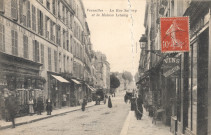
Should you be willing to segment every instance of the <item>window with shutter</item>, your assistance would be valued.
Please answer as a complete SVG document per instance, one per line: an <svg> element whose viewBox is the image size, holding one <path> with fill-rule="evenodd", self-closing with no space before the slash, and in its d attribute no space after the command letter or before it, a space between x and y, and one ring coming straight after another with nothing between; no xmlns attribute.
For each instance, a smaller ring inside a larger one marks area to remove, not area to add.
<svg viewBox="0 0 211 135"><path fill-rule="evenodd" d="M72 50L72 36L70 36L70 52L73 53Z"/></svg>
<svg viewBox="0 0 211 135"><path fill-rule="evenodd" d="M41 10L40 13L40 34L43 35L43 14Z"/></svg>
<svg viewBox="0 0 211 135"><path fill-rule="evenodd" d="M65 30L63 28L63 36L62 34L63 38L63 49L67 48L65 46Z"/></svg>
<svg viewBox="0 0 211 135"><path fill-rule="evenodd" d="M66 60L65 62L66 56L64 54L63 59L64 72L66 72Z"/></svg>
<svg viewBox="0 0 211 135"><path fill-rule="evenodd" d="M37 9L37 20L38 30L38 34L42 33L41 32L40 27L40 11L41 10Z"/></svg>
<svg viewBox="0 0 211 135"><path fill-rule="evenodd" d="M69 34L67 29L66 34L66 50L69 51Z"/></svg>
<svg viewBox="0 0 211 135"><path fill-rule="evenodd" d="M39 46L39 42L36 40L34 40L33 43L33 53L34 51L33 56L33 60L36 62L40 62L40 53L39 49L40 51Z"/></svg>
<svg viewBox="0 0 211 135"><path fill-rule="evenodd" d="M3 24L0 24L0 51L3 51L4 53L5 49L5 29Z"/></svg>
<svg viewBox="0 0 211 135"><path fill-rule="evenodd" d="M27 25L30 29L31 27L31 18L30 5L30 1L27 1Z"/></svg>
<svg viewBox="0 0 211 135"><path fill-rule="evenodd" d="M41 44L41 62L43 65L44 68L44 46L45 45Z"/></svg>
<svg viewBox="0 0 211 135"><path fill-rule="evenodd" d="M4 13L4 0L0 0L0 12Z"/></svg>
<svg viewBox="0 0 211 135"><path fill-rule="evenodd" d="M57 25L57 28L56 31L57 29L56 33L57 43L60 47L61 45L61 29L59 25Z"/></svg>
<svg viewBox="0 0 211 135"><path fill-rule="evenodd" d="M55 0L52 1L53 14L56 15L56 9L55 4Z"/></svg>
<svg viewBox="0 0 211 135"><path fill-rule="evenodd" d="M19 0L19 18L21 24L23 21L23 0Z"/></svg>
<svg viewBox="0 0 211 135"><path fill-rule="evenodd" d="M51 48L48 48L48 68L50 72L52 70L51 63Z"/></svg>
<svg viewBox="0 0 211 135"><path fill-rule="evenodd" d="M23 50L24 54L24 58L28 59L28 38L25 34L23 37L23 47L24 45L23 49L25 50Z"/></svg>
<svg viewBox="0 0 211 135"><path fill-rule="evenodd" d="M17 14L17 0L11 0L11 16L13 20L17 20L18 19Z"/></svg>
<svg viewBox="0 0 211 135"><path fill-rule="evenodd" d="M36 31L36 9L32 4L32 30Z"/></svg>
<svg viewBox="0 0 211 135"><path fill-rule="evenodd" d="M50 4L49 0L46 0L46 6L49 11L50 9Z"/></svg>
<svg viewBox="0 0 211 135"><path fill-rule="evenodd" d="M54 60L55 72L57 72L57 51L54 51Z"/></svg>
<svg viewBox="0 0 211 135"><path fill-rule="evenodd" d="M15 33L15 55L18 56L18 34L16 30Z"/></svg>
<svg viewBox="0 0 211 135"><path fill-rule="evenodd" d="M67 9L66 11L66 19L65 17L66 21L67 22L65 22L68 27L69 25L68 23L69 19L69 13Z"/></svg>
<svg viewBox="0 0 211 135"><path fill-rule="evenodd" d="M23 21L23 25L26 26L27 26L27 19L25 15L22 16Z"/></svg>
<svg viewBox="0 0 211 135"><path fill-rule="evenodd" d="M33 40L33 61L36 61L36 46L35 48L36 44L35 46L35 40Z"/></svg>
<svg viewBox="0 0 211 135"><path fill-rule="evenodd" d="M58 39L59 33L58 35L59 29L57 24L56 26L56 42L58 45L59 41L58 43Z"/></svg>
<svg viewBox="0 0 211 135"><path fill-rule="evenodd" d="M36 55L35 53L36 57L36 62L40 62L40 58L39 47L39 42L36 40L35 44L36 42Z"/></svg>
<svg viewBox="0 0 211 135"><path fill-rule="evenodd" d="M54 41L53 38L54 37L53 32L54 34L53 29L53 22L54 21L50 20L50 32L51 36L50 37L51 41Z"/></svg>
<svg viewBox="0 0 211 135"><path fill-rule="evenodd" d="M59 26L58 36L59 46L61 46L61 27Z"/></svg>
<svg viewBox="0 0 211 135"><path fill-rule="evenodd" d="M47 28L48 28L47 24L48 20L48 18L49 17L45 16L45 36L48 40L49 34L48 36L49 33Z"/></svg>
<svg viewBox="0 0 211 135"><path fill-rule="evenodd" d="M18 54L18 36L16 31L12 30L11 29L12 41L12 54L17 56Z"/></svg>
<svg viewBox="0 0 211 135"><path fill-rule="evenodd" d="M38 8L37 10L37 15L38 29L38 33L41 35L43 35L43 14Z"/></svg>
<svg viewBox="0 0 211 135"><path fill-rule="evenodd" d="M60 10L60 1L58 1L58 18L61 19Z"/></svg>
<svg viewBox="0 0 211 135"><path fill-rule="evenodd" d="M65 21L65 8L63 4L62 9L63 18L62 19L64 23Z"/></svg>
<svg viewBox="0 0 211 135"><path fill-rule="evenodd" d="M72 14L70 12L70 17L69 26L72 31Z"/></svg>

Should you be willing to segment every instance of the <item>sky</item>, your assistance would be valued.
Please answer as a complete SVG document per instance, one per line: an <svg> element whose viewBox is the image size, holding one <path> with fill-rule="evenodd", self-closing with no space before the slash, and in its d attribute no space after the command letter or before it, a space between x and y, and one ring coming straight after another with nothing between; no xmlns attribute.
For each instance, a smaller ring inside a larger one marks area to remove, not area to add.
<svg viewBox="0 0 211 135"><path fill-rule="evenodd" d="M110 64L111 72L116 72L130 71L134 76L138 69L139 61L140 57L140 53L139 40L142 34L144 34L145 29L144 28L145 1L146 0L83 0L84 5L87 18L87 20L91 35L91 41L93 45L93 50L97 51L101 51L103 53L107 56L107 60ZM108 14L114 16L102 16L102 14ZM112 10L113 12L109 11ZM129 12L125 11L128 10ZM119 11L122 10L122 12Z"/></svg>

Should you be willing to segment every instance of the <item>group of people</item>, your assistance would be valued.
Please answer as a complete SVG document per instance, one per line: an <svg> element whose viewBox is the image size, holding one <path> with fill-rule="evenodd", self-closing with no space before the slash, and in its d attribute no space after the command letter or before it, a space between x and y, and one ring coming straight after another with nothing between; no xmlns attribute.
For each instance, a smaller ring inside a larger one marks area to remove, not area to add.
<svg viewBox="0 0 211 135"><path fill-rule="evenodd" d="M37 98L37 103L36 100L31 97L28 102L29 108L29 114L32 115L36 112L34 111L36 111L38 115L41 115L43 110L44 110L44 106L43 99L40 97ZM51 115L52 109L52 103L50 99L46 99L46 107L47 115Z"/></svg>
<svg viewBox="0 0 211 135"><path fill-rule="evenodd" d="M85 111L85 107L87 104L87 100L88 99L84 98L82 103L81 106L82 111ZM112 108L112 104L110 96L108 98L108 107L111 108ZM106 104L106 97L108 96L105 96L104 99L104 104Z"/></svg>
<svg viewBox="0 0 211 135"><path fill-rule="evenodd" d="M0 91L0 95L1 111L1 115L3 115L3 117L4 117L6 121L11 121L12 123L12 127L15 128L15 118L18 113L20 108L19 107L19 102L16 97L17 95L15 91L9 91L9 90L5 88L3 91Z"/></svg>
<svg viewBox="0 0 211 135"><path fill-rule="evenodd" d="M8 122L11 121L12 123L12 127L15 128L15 117L22 114L21 111L22 113L21 105L19 99L18 92L16 91L11 91L6 88L4 88L4 89L0 91L0 119L3 119ZM29 98L27 106L29 107L25 108L29 110L25 112L28 112L30 116L36 113L39 115L41 115L43 110L44 110L44 104L43 99L40 95L37 99L37 101L35 98L31 97ZM46 107L47 115L51 115L52 109L52 103L50 99L47 99L46 102Z"/></svg>
<svg viewBox="0 0 211 135"><path fill-rule="evenodd" d="M141 94L139 94L137 98L137 96L135 96L135 94L127 92L126 93L124 97L124 100L126 104L128 101L129 100L131 104L131 110L135 112L135 115L137 120L141 120L141 119L143 115L143 105L142 107L143 103L143 98Z"/></svg>

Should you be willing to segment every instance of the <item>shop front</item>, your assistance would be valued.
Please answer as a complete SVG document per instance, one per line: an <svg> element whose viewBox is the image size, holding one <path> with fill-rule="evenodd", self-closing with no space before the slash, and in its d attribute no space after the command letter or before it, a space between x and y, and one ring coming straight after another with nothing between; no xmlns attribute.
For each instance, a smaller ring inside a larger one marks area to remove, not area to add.
<svg viewBox="0 0 211 135"><path fill-rule="evenodd" d="M49 74L49 80L50 84L49 82L50 87L49 92L49 97L47 98L50 98L54 107L56 108L60 108L65 106L69 106L70 104L70 97L71 91L70 93L71 88L71 84L70 82L59 75L57 73L57 75L50 73Z"/></svg>
<svg viewBox="0 0 211 135"><path fill-rule="evenodd" d="M18 57L2 53L1 52L0 57L1 61L0 62L0 89L3 94L6 89L10 92L15 92L16 96L19 101L20 109L19 114L20 116L28 114L28 102L30 97L34 100L34 104L36 104L36 101L38 97L43 97L43 91L44 85L46 81L43 77L39 76L39 71L40 67L42 64L31 61ZM4 111L1 111L2 115L1 113L2 118L6 118L5 117Z"/></svg>
<svg viewBox="0 0 211 135"><path fill-rule="evenodd" d="M88 101L92 101L93 93L97 92L96 91L93 87L87 84L86 83L88 91L87 98L88 96Z"/></svg>
<svg viewBox="0 0 211 135"><path fill-rule="evenodd" d="M80 105L80 103L82 100L82 89L83 91L81 82L75 79L71 79L72 83L73 81L74 91L74 101L75 99L74 103L75 101L75 105Z"/></svg>
<svg viewBox="0 0 211 135"><path fill-rule="evenodd" d="M178 112L180 108L179 105L180 97L181 89L180 91L181 85L181 75L180 77L181 69L181 56L175 53L170 55L163 60L163 66L162 64L163 74L163 87L165 88L163 94L164 102L162 103L166 111L165 112L166 116L165 118L166 124L170 126L170 131L175 134L176 134L177 130L177 116L179 115Z"/></svg>
<svg viewBox="0 0 211 135"><path fill-rule="evenodd" d="M207 2L197 1L193 1L190 7L186 11L184 16L189 16L190 20L190 51L184 54L183 62L184 71L182 75L188 79L183 81L182 92L188 95L185 99L182 100L181 106L180 117L177 117L180 119L179 130L178 129L179 134L192 135L210 135L210 129L209 122L211 117L209 116L210 114L208 111L210 106L209 101L210 81L210 56L210 35L211 31L210 26L211 26L210 17L210 2L206 1Z"/></svg>

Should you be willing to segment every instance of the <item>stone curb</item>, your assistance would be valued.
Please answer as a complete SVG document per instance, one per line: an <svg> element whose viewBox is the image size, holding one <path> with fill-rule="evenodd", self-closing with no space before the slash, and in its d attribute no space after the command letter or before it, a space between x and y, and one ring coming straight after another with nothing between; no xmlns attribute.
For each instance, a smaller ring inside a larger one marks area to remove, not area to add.
<svg viewBox="0 0 211 135"><path fill-rule="evenodd" d="M31 123L46 119L51 118L57 116L63 115L68 113L73 112L80 110L82 109L80 108L72 110L65 112L61 113L52 115L48 115L45 117L32 120L24 122L22 122L15 124L16 127L22 125ZM12 128L12 123L11 125L5 126L0 127L0 130L9 129L7 128ZM96 105L89 105L91 106L87 106L86 108L92 107Z"/></svg>

